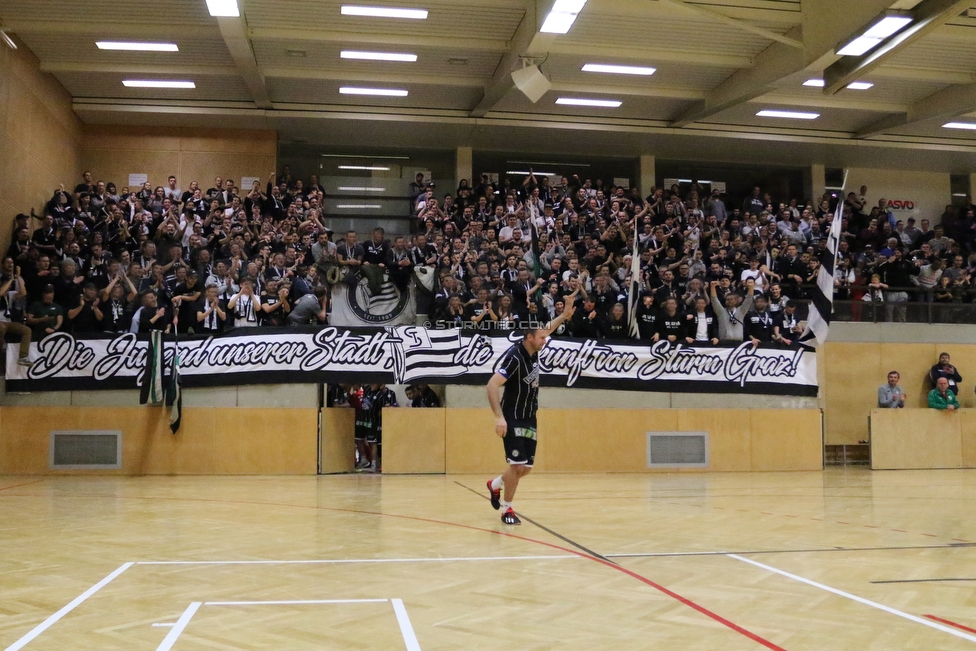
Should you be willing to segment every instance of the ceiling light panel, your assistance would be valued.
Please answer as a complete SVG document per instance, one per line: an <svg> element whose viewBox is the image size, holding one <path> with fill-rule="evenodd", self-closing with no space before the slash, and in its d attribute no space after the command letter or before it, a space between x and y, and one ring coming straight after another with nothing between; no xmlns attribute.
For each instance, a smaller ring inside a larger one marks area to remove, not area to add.
<svg viewBox="0 0 976 651"><path fill-rule="evenodd" d="M415 19L422 20L428 18L428 11L423 9L410 9L386 7L358 6L354 5L341 5L341 15L388 18Z"/></svg>
<svg viewBox="0 0 976 651"><path fill-rule="evenodd" d="M132 88L157 88L180 89L192 89L196 88L195 83L191 81L148 80L123 80L123 85Z"/></svg>
<svg viewBox="0 0 976 651"><path fill-rule="evenodd" d="M943 128L955 129L972 130L976 130L976 123L956 122L950 122L943 125L942 124Z"/></svg>
<svg viewBox="0 0 976 651"><path fill-rule="evenodd" d="M207 0L207 4L210 15L216 17L236 17L240 16L239 8L236 0Z"/></svg>
<svg viewBox="0 0 976 651"><path fill-rule="evenodd" d="M339 87L339 94L352 95L387 96L388 97L405 97L409 94L407 90L399 89L383 89L373 88L351 87Z"/></svg>
<svg viewBox="0 0 976 651"><path fill-rule="evenodd" d="M825 81L822 79L808 79L801 85L809 87L816 87L821 88L825 86Z"/></svg>
<svg viewBox="0 0 976 651"><path fill-rule="evenodd" d="M621 106L622 102L618 100L605 100L576 98L558 98L554 103L561 105L582 106L608 108L616 108Z"/></svg>
<svg viewBox="0 0 976 651"><path fill-rule="evenodd" d="M344 50L340 52L340 58L347 59L384 61L401 62L417 62L417 54L403 53L367 52L361 51Z"/></svg>
<svg viewBox="0 0 976 651"><path fill-rule="evenodd" d="M852 40L836 52L839 56L862 56L879 45L886 39L907 27L915 19L906 15L889 15L881 18L860 35Z"/></svg>
<svg viewBox="0 0 976 651"><path fill-rule="evenodd" d="M386 166L377 166L355 165L337 165L338 169L343 170L368 171L390 171L391 168Z"/></svg>
<svg viewBox="0 0 976 651"><path fill-rule="evenodd" d="M868 82L852 82L846 86L847 89L854 90L867 90L873 87L875 84Z"/></svg>
<svg viewBox="0 0 976 651"><path fill-rule="evenodd" d="M98 49L105 50L130 51L176 52L180 51L175 43L128 42L107 41L97 41L96 45Z"/></svg>
<svg viewBox="0 0 976 651"><path fill-rule="evenodd" d="M551 10L547 16L539 32L545 33L566 34L574 23L578 15L586 3L586 0L556 0Z"/></svg>
<svg viewBox="0 0 976 651"><path fill-rule="evenodd" d="M653 75L657 70L652 67L626 66L618 65L587 63L580 69L584 72L590 72L614 74L642 75L646 76Z"/></svg>
<svg viewBox="0 0 976 651"><path fill-rule="evenodd" d="M755 114L759 117L779 118L788 119L798 119L811 120L819 118L821 114L815 113L801 112L774 110L762 110Z"/></svg>

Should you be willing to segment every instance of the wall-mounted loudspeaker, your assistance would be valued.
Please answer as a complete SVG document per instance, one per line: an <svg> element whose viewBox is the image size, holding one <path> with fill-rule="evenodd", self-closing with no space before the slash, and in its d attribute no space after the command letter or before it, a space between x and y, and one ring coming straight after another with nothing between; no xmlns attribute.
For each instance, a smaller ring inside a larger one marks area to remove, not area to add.
<svg viewBox="0 0 976 651"><path fill-rule="evenodd" d="M516 86L532 103L536 103L551 87L551 83L540 70L537 65L532 65L523 68L512 73L512 78Z"/></svg>

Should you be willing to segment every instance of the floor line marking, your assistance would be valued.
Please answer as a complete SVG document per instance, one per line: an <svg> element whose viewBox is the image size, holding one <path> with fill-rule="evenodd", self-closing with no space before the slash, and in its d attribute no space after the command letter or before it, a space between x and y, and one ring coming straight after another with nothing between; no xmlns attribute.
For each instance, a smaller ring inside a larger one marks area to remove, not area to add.
<svg viewBox="0 0 976 651"><path fill-rule="evenodd" d="M405 607L401 599L391 599L392 603L401 632L407 651L421 651L421 649Z"/></svg>
<svg viewBox="0 0 976 651"><path fill-rule="evenodd" d="M908 620L976 643L976 636L968 634L941 624L931 622L925 619L896 609L799 576L762 563L730 553L729 557L814 587Z"/></svg>
<svg viewBox="0 0 976 651"><path fill-rule="evenodd" d="M190 620L196 612L201 607L201 602L192 602L180 617L176 623L164 639L157 648L156 651L169 651L173 646L188 624Z"/></svg>
<svg viewBox="0 0 976 651"><path fill-rule="evenodd" d="M132 561L124 564L84 592L58 611L43 621L13 644L7 647L4 651L17 651L25 646L54 624L81 604L133 565Z"/></svg>
<svg viewBox="0 0 976 651"><path fill-rule="evenodd" d="M155 627L171 627L175 626L175 623L153 623L152 626Z"/></svg>
<svg viewBox="0 0 976 651"><path fill-rule="evenodd" d="M203 605L208 606L239 606L262 605L311 605L334 604L371 603L386 603L390 599L334 599L332 600L294 600L272 601L237 601L215 602L204 602Z"/></svg>
<svg viewBox="0 0 976 651"><path fill-rule="evenodd" d="M47 478L41 478L30 481L1 488L0 487L0 491L8 490L41 482Z"/></svg>
<svg viewBox="0 0 976 651"><path fill-rule="evenodd" d="M933 578L931 579L915 579L893 580L871 581L872 584L890 584L907 583L930 582L956 582L961 581L963 582L976 581L974 578Z"/></svg>
<svg viewBox="0 0 976 651"><path fill-rule="evenodd" d="M715 556L737 554L759 555L764 554L812 553L833 552L895 551L904 550L943 549L949 550L956 549L967 549L976 546L974 543L958 544L923 545L901 546L869 547L841 547L798 549L727 551L656 552L636 553L612 553L603 555L609 558L629 558L687 556Z"/></svg>
<svg viewBox="0 0 976 651"><path fill-rule="evenodd" d="M297 564L347 564L370 563L408 563L439 562L473 562L496 561L539 560L566 559L579 559L580 557L574 554L563 554L561 555L505 556L493 557L451 557L435 558L363 559L279 560L251 560L229 561L144 561L135 563L139 565L274 565Z"/></svg>
<svg viewBox="0 0 976 651"><path fill-rule="evenodd" d="M530 518L523 513L517 512L522 518L528 522L565 542L590 555L602 559L615 565L617 564L605 557L564 536ZM455 480L454 483L478 496L488 500L489 498L474 489Z"/></svg>
<svg viewBox="0 0 976 651"><path fill-rule="evenodd" d="M976 633L976 629L971 628L946 619L935 616L930 614L926 614L925 617L960 629L969 632Z"/></svg>

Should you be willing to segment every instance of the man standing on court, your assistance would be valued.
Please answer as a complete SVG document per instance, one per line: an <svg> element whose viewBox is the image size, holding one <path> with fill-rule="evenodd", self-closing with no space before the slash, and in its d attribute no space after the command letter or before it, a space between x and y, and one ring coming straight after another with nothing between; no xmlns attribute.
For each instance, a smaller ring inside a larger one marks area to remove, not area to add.
<svg viewBox="0 0 976 651"><path fill-rule="evenodd" d="M904 408L905 402L905 393L902 388L898 386L900 375L897 371L890 371L887 377L887 383L878 388L878 408Z"/></svg>
<svg viewBox="0 0 976 651"><path fill-rule="evenodd" d="M501 519L504 524L517 525L521 523L511 505L520 479L529 473L533 467L537 441L537 421L539 374L538 353L546 344L550 334L574 315L576 291L566 299L564 312L550 321L546 328L534 323L525 331L521 342L515 344L502 356L496 371L487 385L488 400L495 418L495 434L503 439L508 469L504 474L487 482L492 508L502 511ZM504 386L504 394L500 396L501 386Z"/></svg>

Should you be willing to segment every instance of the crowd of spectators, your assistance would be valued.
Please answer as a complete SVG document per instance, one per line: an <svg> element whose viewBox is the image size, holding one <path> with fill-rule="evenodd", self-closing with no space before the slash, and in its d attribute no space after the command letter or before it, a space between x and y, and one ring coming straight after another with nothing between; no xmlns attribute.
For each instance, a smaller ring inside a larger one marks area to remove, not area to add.
<svg viewBox="0 0 976 651"><path fill-rule="evenodd" d="M706 344L724 340L792 343L801 328L795 305L807 298L818 273L818 252L824 248L834 206L829 195L812 201L776 200L757 186L740 206L727 206L720 193L699 186L655 188L648 195L570 175L557 184L530 173L521 181L492 184L487 174L442 196L422 176L410 185L411 232L390 237L378 228L361 244L353 231L335 241L323 210L324 188L314 175L306 183L285 172L240 190L232 179L215 178L210 188L170 176L165 185L118 189L112 181L95 180L89 172L74 189L59 188L41 212L16 216L11 244L0 268L0 331L36 340L61 329L77 333L170 331L218 334L228 328L326 323L329 318L330 284L346 278L365 278L374 294L386 278L404 289L417 269L424 266L437 280L433 287L418 287L418 309L436 327L510 328L559 315L569 299L577 303L576 315L555 334L618 339L632 338ZM976 220L969 198L961 209L947 209L936 223L897 220L882 198L870 203L867 187L844 198L844 221L835 279L837 298L884 302L889 309L908 300L958 302L967 297L976 263ZM637 238L638 269L636 334L629 323L633 238Z"/></svg>

